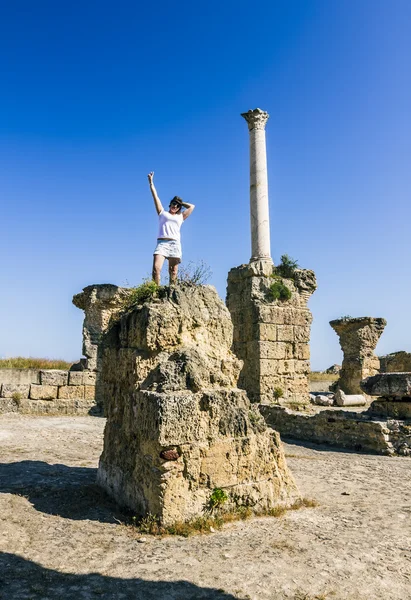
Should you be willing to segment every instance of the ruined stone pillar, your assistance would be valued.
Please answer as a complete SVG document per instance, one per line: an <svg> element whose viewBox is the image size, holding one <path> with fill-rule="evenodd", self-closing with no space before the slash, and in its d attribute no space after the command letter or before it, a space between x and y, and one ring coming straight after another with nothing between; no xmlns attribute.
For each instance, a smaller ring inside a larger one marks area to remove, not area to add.
<svg viewBox="0 0 411 600"><path fill-rule="evenodd" d="M382 318L362 317L354 318L348 317L330 321L330 324L339 337L340 345L344 355L338 386L347 394L361 394L362 392L360 385L361 380L376 374L380 366L379 359L374 353L378 341L386 325L386 320Z"/></svg>
<svg viewBox="0 0 411 600"><path fill-rule="evenodd" d="M266 261L255 261L250 264L231 269L228 276L227 305L231 315L234 328L233 349L236 355L244 361L238 385L247 391L248 397L254 402L268 403L279 401L283 404L293 403L304 404L309 403L309 392L310 354L309 345L312 316L307 306L307 301L316 288L316 280L314 272L309 270L296 270L292 278L279 278L273 279L274 267ZM288 299L273 299L271 288L274 283L280 281L290 292Z"/></svg>
<svg viewBox="0 0 411 600"><path fill-rule="evenodd" d="M270 228L269 215L268 192L267 162L266 153L265 125L269 117L268 113L258 108L241 114L248 123L250 144L250 206L251 228L251 238L252 252L251 261L262 260L260 259L271 261L270 242Z"/></svg>
<svg viewBox="0 0 411 600"><path fill-rule="evenodd" d="M290 505L299 494L286 465L279 435L267 426L256 407L251 406L245 392L235 387L241 364L231 351L232 324L228 311L212 286L179 286L160 299L134 307L120 318L104 337L102 345L103 362L102 377L104 384L107 421L104 436L104 447L99 464L97 481L120 505L128 507L134 515L144 516L151 512L165 526L199 517L211 506L213 492L218 488L225 498L224 509L235 510L246 505L254 512L267 511L279 504Z"/></svg>
<svg viewBox="0 0 411 600"><path fill-rule="evenodd" d="M102 335L108 328L110 323L110 319L124 309L125 300L131 291L126 288L122 288L111 284L96 284L85 287L81 293L74 295L72 301L75 306L83 310L85 314L83 325L83 343L82 352L86 359L86 369L91 372L89 378L93 377L96 385L95 400L98 405L102 405L102 399L103 393L101 387L100 375L101 369L101 359L100 344Z"/></svg>

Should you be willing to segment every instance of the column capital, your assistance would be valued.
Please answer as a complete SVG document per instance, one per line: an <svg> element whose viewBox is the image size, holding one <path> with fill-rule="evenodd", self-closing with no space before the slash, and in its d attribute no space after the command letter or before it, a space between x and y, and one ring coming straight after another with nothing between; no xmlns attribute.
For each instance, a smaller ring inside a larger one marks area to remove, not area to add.
<svg viewBox="0 0 411 600"><path fill-rule="evenodd" d="M253 109L240 115L247 121L248 125L249 131L256 129L257 130L264 130L269 116L268 112L264 111L259 108Z"/></svg>

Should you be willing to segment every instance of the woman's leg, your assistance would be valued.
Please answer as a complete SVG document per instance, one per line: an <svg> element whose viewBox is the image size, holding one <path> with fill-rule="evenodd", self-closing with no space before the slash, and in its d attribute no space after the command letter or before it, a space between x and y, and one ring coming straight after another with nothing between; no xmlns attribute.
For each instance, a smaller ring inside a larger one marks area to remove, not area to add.
<svg viewBox="0 0 411 600"><path fill-rule="evenodd" d="M164 256L158 254L154 254L153 260L153 264L152 277L156 284L160 286L161 271L165 258Z"/></svg>
<svg viewBox="0 0 411 600"><path fill-rule="evenodd" d="M178 265L181 259L177 258L169 258L169 273L170 285L177 283Z"/></svg>

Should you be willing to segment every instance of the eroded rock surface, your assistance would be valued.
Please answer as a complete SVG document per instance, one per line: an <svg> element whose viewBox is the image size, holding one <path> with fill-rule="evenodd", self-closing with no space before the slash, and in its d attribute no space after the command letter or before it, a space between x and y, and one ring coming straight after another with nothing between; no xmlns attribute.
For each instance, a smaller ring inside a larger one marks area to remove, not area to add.
<svg viewBox="0 0 411 600"><path fill-rule="evenodd" d="M234 324L234 352L244 363L239 382L240 387L244 388L252 401L269 403L281 396L286 401L302 403L309 403L309 391L310 355L309 344L312 315L307 306L307 301L316 288L316 280L314 272L309 270L296 270L292 278L281 278L273 279L273 264L266 261L257 261L230 270L228 278L227 303ZM287 300L273 300L270 293L270 288L275 281L280 281L290 292L291 297Z"/></svg>
<svg viewBox="0 0 411 600"><path fill-rule="evenodd" d="M361 394L362 392L360 385L361 380L378 372L379 368L379 359L374 353L378 341L386 325L386 320L382 318L362 317L357 318L346 317L329 322L330 324L339 337L340 345L344 354L343 362L338 385L346 394Z"/></svg>
<svg viewBox="0 0 411 600"><path fill-rule="evenodd" d="M227 495L226 508L245 504L257 511L290 501L298 492L286 466L279 435L267 427L257 408L252 406L245 391L235 387L242 364L231 351L232 325L229 313L213 288L207 285L172 289L166 297L135 307L115 324L103 338L103 380L107 421L103 449L98 472L98 481L119 503L128 507L137 515L154 514L165 524L188 519L203 513L214 488L223 488Z"/></svg>

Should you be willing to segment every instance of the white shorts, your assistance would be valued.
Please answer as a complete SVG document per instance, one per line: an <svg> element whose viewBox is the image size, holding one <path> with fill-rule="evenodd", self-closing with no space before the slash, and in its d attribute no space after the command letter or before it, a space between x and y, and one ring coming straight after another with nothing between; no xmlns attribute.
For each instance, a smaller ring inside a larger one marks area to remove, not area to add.
<svg viewBox="0 0 411 600"><path fill-rule="evenodd" d="M176 240L168 240L158 239L156 249L155 247L154 255L161 255L168 259L173 258L178 259L178 262L181 262L182 255L182 251L180 242Z"/></svg>

